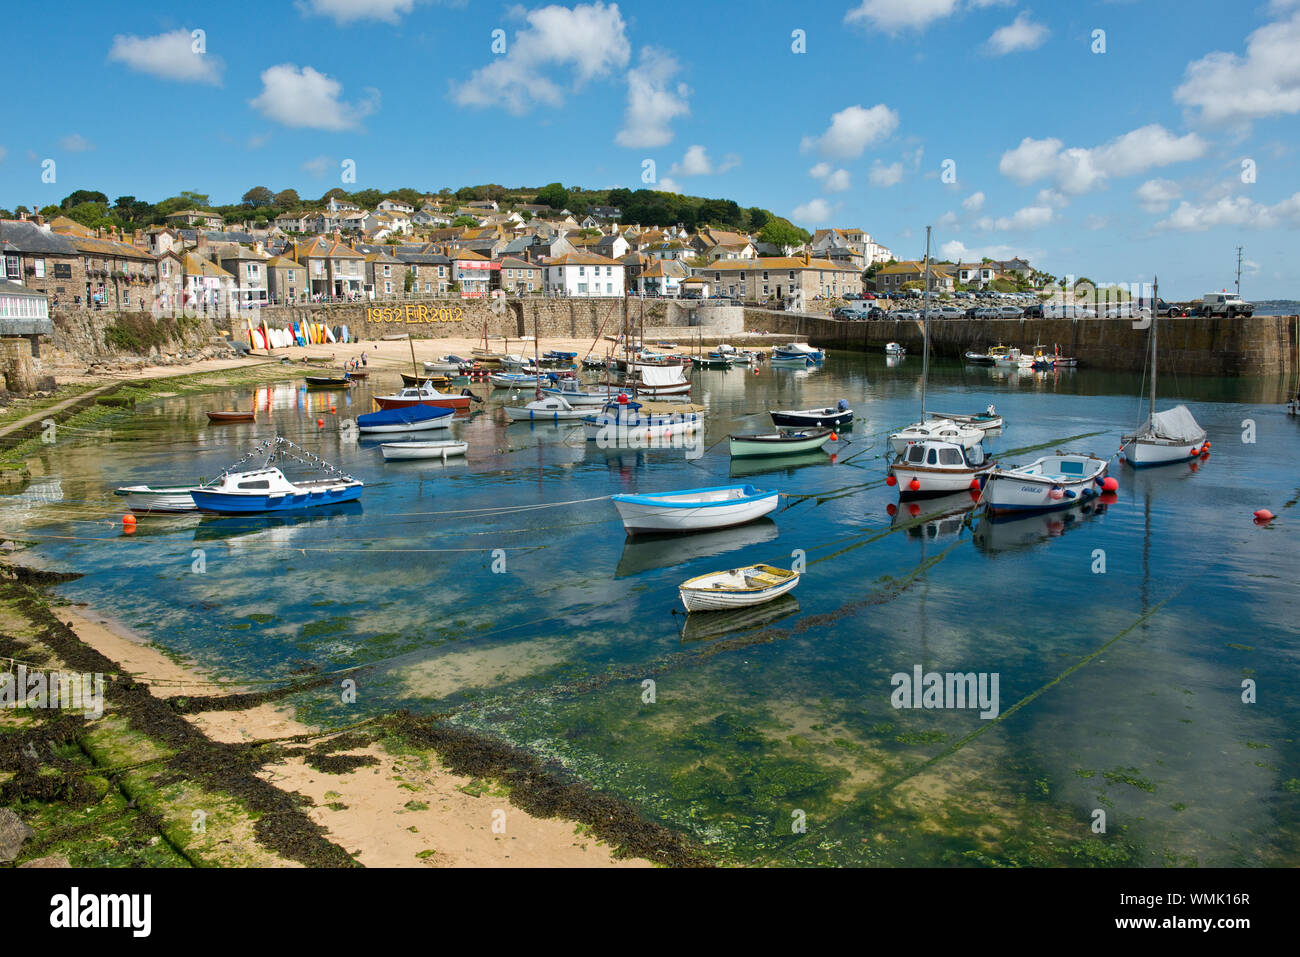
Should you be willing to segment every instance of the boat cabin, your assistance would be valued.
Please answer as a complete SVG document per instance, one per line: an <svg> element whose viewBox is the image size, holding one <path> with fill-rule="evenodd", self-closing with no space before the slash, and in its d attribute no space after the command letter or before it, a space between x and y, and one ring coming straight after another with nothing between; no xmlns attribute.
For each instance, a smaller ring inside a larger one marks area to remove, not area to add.
<svg viewBox="0 0 1300 957"><path fill-rule="evenodd" d="M900 454L899 463L915 467L965 469L982 466L986 459L982 445L966 450L961 445L944 441L928 440L911 444Z"/></svg>

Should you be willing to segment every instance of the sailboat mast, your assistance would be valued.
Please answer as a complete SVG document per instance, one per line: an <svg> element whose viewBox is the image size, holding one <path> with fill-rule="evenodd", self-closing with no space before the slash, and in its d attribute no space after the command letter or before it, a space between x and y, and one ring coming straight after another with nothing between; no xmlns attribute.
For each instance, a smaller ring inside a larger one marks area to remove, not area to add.
<svg viewBox="0 0 1300 957"><path fill-rule="evenodd" d="M930 245L931 227L927 225L926 234L926 244L923 305L923 372L921 388L921 422L926 421L926 389L928 377L928 334L930 283Z"/></svg>
<svg viewBox="0 0 1300 957"><path fill-rule="evenodd" d="M1155 413L1157 386L1157 368L1158 362L1157 358L1158 310L1158 276L1153 278L1153 293L1151 305L1151 319L1152 323L1151 338L1151 374L1150 407L1149 415L1153 417Z"/></svg>

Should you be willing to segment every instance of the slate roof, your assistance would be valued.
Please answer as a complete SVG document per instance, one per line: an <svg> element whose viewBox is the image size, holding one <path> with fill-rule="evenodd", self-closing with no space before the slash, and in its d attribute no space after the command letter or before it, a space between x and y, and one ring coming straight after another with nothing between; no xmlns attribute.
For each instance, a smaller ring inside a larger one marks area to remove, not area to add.
<svg viewBox="0 0 1300 957"><path fill-rule="evenodd" d="M67 236L46 231L32 222L15 220L0 220L0 239L10 244L20 251L26 253L43 253L70 256L77 256L78 252Z"/></svg>

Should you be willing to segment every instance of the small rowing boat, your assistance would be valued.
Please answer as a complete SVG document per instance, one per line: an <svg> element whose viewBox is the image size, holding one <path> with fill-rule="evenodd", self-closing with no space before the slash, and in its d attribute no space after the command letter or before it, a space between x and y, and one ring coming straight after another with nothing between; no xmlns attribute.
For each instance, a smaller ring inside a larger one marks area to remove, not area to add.
<svg viewBox="0 0 1300 957"><path fill-rule="evenodd" d="M1025 467L993 470L987 477L982 496L990 512L997 514L1054 510L1078 505L1102 493L1105 489L1107 462L1093 455L1058 453L1042 457Z"/></svg>
<svg viewBox="0 0 1300 957"><path fill-rule="evenodd" d="M381 451L385 460L440 459L445 462L447 458L467 454L468 443L461 441L447 440L445 441L412 441L381 444Z"/></svg>
<svg viewBox="0 0 1300 957"><path fill-rule="evenodd" d="M732 458L799 454L820 449L835 433L829 428L807 431L780 432L765 434L733 435L729 436L729 451Z"/></svg>
<svg viewBox="0 0 1300 957"><path fill-rule="evenodd" d="M439 428L448 428L455 410L450 408L420 405L390 409L358 416L357 421L358 430L363 433L390 433L424 431Z"/></svg>
<svg viewBox="0 0 1300 957"><path fill-rule="evenodd" d="M687 612L722 611L752 606L771 601L792 590L800 582L800 575L792 571L761 564L726 571L710 573L689 579L679 586L679 595Z"/></svg>
<svg viewBox="0 0 1300 957"><path fill-rule="evenodd" d="M989 405L985 412L972 414L953 414L936 412L932 414L938 419L950 420L958 424L986 431L997 430L1003 428L1003 417L997 413L993 405Z"/></svg>
<svg viewBox="0 0 1300 957"><path fill-rule="evenodd" d="M425 383L431 383L436 387L448 387L451 383L451 378L445 375L431 375L427 374L418 376L407 373L400 373L402 381L404 387L417 387Z"/></svg>
<svg viewBox="0 0 1300 957"><path fill-rule="evenodd" d="M772 512L779 504L780 493L776 491L761 491L748 484L640 494L616 494L611 497L629 534L690 532L731 527L751 522Z"/></svg>
<svg viewBox="0 0 1300 957"><path fill-rule="evenodd" d="M839 429L850 425L853 419L853 413L846 400L840 399L836 408L830 408L795 410L778 410L768 412L775 426L782 427L811 428L832 428Z"/></svg>
<svg viewBox="0 0 1300 957"><path fill-rule="evenodd" d="M305 376L305 380L308 388L346 388L352 385L352 380L346 373L343 377L331 376Z"/></svg>
<svg viewBox="0 0 1300 957"><path fill-rule="evenodd" d="M154 486L141 485L117 488L114 495L125 497L128 509L132 512L138 514L190 512L197 509L191 494L196 485L170 486Z"/></svg>
<svg viewBox="0 0 1300 957"><path fill-rule="evenodd" d="M229 410L231 411L207 411L206 414L210 422L214 424L246 422L256 422L255 411Z"/></svg>
<svg viewBox="0 0 1300 957"><path fill-rule="evenodd" d="M548 395L528 403L522 407L514 406L504 406L505 412L512 421L548 421L557 422L563 420L581 419L587 417L590 413L589 409L576 408L560 395Z"/></svg>

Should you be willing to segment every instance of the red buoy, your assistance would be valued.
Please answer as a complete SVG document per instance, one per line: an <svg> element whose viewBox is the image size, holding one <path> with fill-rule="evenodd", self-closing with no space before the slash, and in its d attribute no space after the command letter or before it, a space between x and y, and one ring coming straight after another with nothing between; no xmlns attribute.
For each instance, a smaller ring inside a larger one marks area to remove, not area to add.
<svg viewBox="0 0 1300 957"><path fill-rule="evenodd" d="M337 410L335 405L330 405L329 410L330 414L336 414Z"/></svg>
<svg viewBox="0 0 1300 957"><path fill-rule="evenodd" d="M887 513L891 518L897 515L898 509L895 503L888 504L886 509Z"/></svg>
<svg viewBox="0 0 1300 957"><path fill-rule="evenodd" d="M979 490L980 486L979 479L974 477L968 487L972 490Z"/></svg>
<svg viewBox="0 0 1300 957"><path fill-rule="evenodd" d="M1275 515L1267 509L1259 509L1254 512L1254 519L1257 524L1266 524L1274 519Z"/></svg>
<svg viewBox="0 0 1300 957"><path fill-rule="evenodd" d="M315 421L319 428L324 426L324 422L323 418L319 418Z"/></svg>
<svg viewBox="0 0 1300 957"><path fill-rule="evenodd" d="M908 507L909 514L913 517L919 516L921 509L919 504L915 503L910 503Z"/></svg>
<svg viewBox="0 0 1300 957"><path fill-rule="evenodd" d="M914 478L909 482L909 489L912 491L916 491L920 489L921 485L918 479Z"/></svg>
<svg viewBox="0 0 1300 957"><path fill-rule="evenodd" d="M892 473L887 476L886 480L886 484L891 487L895 486L897 483L897 479Z"/></svg>
<svg viewBox="0 0 1300 957"><path fill-rule="evenodd" d="M1103 483L1103 491L1113 493L1118 491L1118 480L1111 476L1108 476Z"/></svg>
<svg viewBox="0 0 1300 957"><path fill-rule="evenodd" d="M831 441L835 442L839 441L837 433L832 432L829 438Z"/></svg>
<svg viewBox="0 0 1300 957"><path fill-rule="evenodd" d="M128 534L132 534L136 531L137 523L136 516L129 513L122 516L123 533Z"/></svg>

